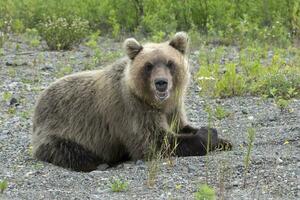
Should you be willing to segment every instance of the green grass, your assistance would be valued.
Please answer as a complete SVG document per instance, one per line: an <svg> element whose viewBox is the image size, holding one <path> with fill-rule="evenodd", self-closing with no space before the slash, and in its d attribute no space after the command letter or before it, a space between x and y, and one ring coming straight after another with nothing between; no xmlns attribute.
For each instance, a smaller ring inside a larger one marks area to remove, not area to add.
<svg viewBox="0 0 300 200"><path fill-rule="evenodd" d="M10 92L5 91L2 95L2 98L4 102L8 102L11 98L12 97L12 93Z"/></svg>
<svg viewBox="0 0 300 200"><path fill-rule="evenodd" d="M7 110L7 114L11 115L15 115L16 113L16 107L9 107Z"/></svg>
<svg viewBox="0 0 300 200"><path fill-rule="evenodd" d="M198 200L216 200L216 195L214 189L209 186L210 185L204 184L202 185L200 185L196 193L195 194L195 199Z"/></svg>
<svg viewBox="0 0 300 200"><path fill-rule="evenodd" d="M216 105L214 112L214 116L219 120L223 119L229 116L230 114L230 112L229 112L224 108L222 106L218 105L217 107Z"/></svg>
<svg viewBox="0 0 300 200"><path fill-rule="evenodd" d="M8 69L8 73L9 77L14 78L15 78L17 73L16 74L16 69L12 68L14 67L9 67Z"/></svg>
<svg viewBox="0 0 300 200"><path fill-rule="evenodd" d="M224 58L228 57L227 53L233 50L221 46L216 48L214 52L206 51L203 50L199 57L200 63L200 68L196 76L198 83L201 88L201 94L221 98L236 96L251 95L267 97L271 97L275 99L282 99L286 100L300 97L300 50L295 48L288 48L287 50L278 48L272 48L273 55L268 57L267 54L270 53L269 48L257 47L248 47L241 50L237 53L237 59L221 61Z"/></svg>
<svg viewBox="0 0 300 200"><path fill-rule="evenodd" d="M116 179L112 181L111 184L111 191L114 192L123 192L128 190L128 183L127 181L123 181L118 179Z"/></svg>
<svg viewBox="0 0 300 200"><path fill-rule="evenodd" d="M251 161L251 153L253 148L255 136L256 133L254 128L249 128L248 131L248 144L246 154L244 160L244 188L246 187L247 177L248 172Z"/></svg>
<svg viewBox="0 0 300 200"><path fill-rule="evenodd" d="M2 195L7 188L8 186L8 184L7 180L3 180L1 181L0 182L0 192Z"/></svg>
<svg viewBox="0 0 300 200"><path fill-rule="evenodd" d="M161 0L151 0L147 1L121 0L116 1L108 0L88 0L84 1L76 0L50 0L46 1L40 0L2 0L0 3L0 32L5 33L9 32L20 33L25 31L29 28L39 29L41 35L47 42L51 49L68 49L81 38L88 35L82 33L85 28L105 34L119 40L125 35L134 35L143 37L148 36L155 41L160 41L169 35L179 30L184 30L191 33L192 39L206 43L236 44L241 45L267 43L271 43L280 46L288 46L300 36L300 17L299 12L300 4L298 0L275 0L267 2L267 10L265 1L255 0L245 1L219 0L200 1L196 0L183 1ZM0 35L0 46L5 39ZM34 40L33 45L39 43Z"/></svg>
<svg viewBox="0 0 300 200"><path fill-rule="evenodd" d="M72 73L73 72L73 68L69 65L65 65L67 66L63 66L59 68L59 70L56 75L58 78L65 76Z"/></svg>
<svg viewBox="0 0 300 200"><path fill-rule="evenodd" d="M24 34L23 35L26 42L29 46L33 47L37 47L39 46L41 42L41 38L37 29L33 28L34 29L27 28Z"/></svg>

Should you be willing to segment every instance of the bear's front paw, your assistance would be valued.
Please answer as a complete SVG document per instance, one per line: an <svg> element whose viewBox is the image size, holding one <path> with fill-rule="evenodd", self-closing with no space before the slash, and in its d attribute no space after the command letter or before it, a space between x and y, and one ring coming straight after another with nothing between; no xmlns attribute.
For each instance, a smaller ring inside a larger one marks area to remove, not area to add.
<svg viewBox="0 0 300 200"><path fill-rule="evenodd" d="M208 151L217 150L230 150L232 149L232 145L229 141L224 139L218 138L218 134L216 129L212 128L202 127L199 129L197 129L197 132L193 134L194 133L188 134L182 134L177 137L177 142L178 142L176 154L179 156L199 156L206 155Z"/></svg>
<svg viewBox="0 0 300 200"><path fill-rule="evenodd" d="M229 140L219 138L218 140L218 144L215 149L218 150L223 151L227 151L232 150L233 145L232 144Z"/></svg>
<svg viewBox="0 0 300 200"><path fill-rule="evenodd" d="M230 141L225 139L219 138L217 130L213 128L203 127L202 127L197 131L197 135L199 135L200 139L205 146L208 147L208 146L210 147L209 150L220 150L224 151L225 149L226 151L232 149L232 145Z"/></svg>
<svg viewBox="0 0 300 200"><path fill-rule="evenodd" d="M179 132L181 134L196 134L197 133L199 129L193 127L189 125L187 125L183 127Z"/></svg>
<svg viewBox="0 0 300 200"><path fill-rule="evenodd" d="M181 136L183 137L178 137L177 141L176 150L176 155L181 156L201 156L206 154L207 153L205 141L202 139L200 134L196 134L188 135L185 134Z"/></svg>
<svg viewBox="0 0 300 200"><path fill-rule="evenodd" d="M218 134L216 129L212 128L205 127L201 127L197 132L196 134L201 142L207 149L208 146L210 151L211 150L215 148L218 144Z"/></svg>

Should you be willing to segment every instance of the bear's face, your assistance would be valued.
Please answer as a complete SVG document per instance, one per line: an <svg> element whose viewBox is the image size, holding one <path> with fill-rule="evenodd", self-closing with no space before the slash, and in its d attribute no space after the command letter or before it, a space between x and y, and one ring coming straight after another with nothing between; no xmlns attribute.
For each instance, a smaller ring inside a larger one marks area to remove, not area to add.
<svg viewBox="0 0 300 200"><path fill-rule="evenodd" d="M146 44L143 46L138 43L135 39L131 38L126 40L124 44L126 52L131 61L126 70L126 82L133 93L145 101L152 105L158 105L160 106L168 102L177 98L182 92L185 89L189 76L187 60L185 55L187 50L188 38L185 33L180 32L176 34L171 41L163 43L154 43Z"/></svg>

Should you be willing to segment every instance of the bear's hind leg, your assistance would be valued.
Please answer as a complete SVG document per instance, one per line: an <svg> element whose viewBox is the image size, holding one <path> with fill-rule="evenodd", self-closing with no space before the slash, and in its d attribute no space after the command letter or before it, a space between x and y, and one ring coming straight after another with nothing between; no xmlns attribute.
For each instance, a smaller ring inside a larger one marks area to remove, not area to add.
<svg viewBox="0 0 300 200"><path fill-rule="evenodd" d="M48 143L42 144L38 147L34 154L37 159L55 164L55 165L60 166L65 168L69 168L76 171L83 171L88 172L96 169L99 164L101 163L101 159L96 155L75 142L55 136L50 136Z"/></svg>

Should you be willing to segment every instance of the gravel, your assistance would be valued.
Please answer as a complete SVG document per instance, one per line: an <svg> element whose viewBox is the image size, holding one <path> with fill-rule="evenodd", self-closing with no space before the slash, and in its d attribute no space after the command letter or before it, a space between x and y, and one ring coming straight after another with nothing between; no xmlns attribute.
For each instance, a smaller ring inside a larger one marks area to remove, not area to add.
<svg viewBox="0 0 300 200"><path fill-rule="evenodd" d="M31 156L30 138L31 134L31 117L37 95L54 80L65 66L71 66L74 72L84 70L86 65L93 62L93 52L88 48L81 46L71 51L60 52L48 51L42 45L37 48L33 48L21 40L12 38L5 44L3 53L0 57L1 70L0 75L1 114L0 119L0 180L6 179L9 187L0 195L0 199L193 199L199 185L207 183L214 188L220 199L300 199L300 100L292 100L287 109L282 111L274 104L272 99L263 99L251 96L222 99L213 99L203 98L198 95L199 89L193 80L186 101L188 115L192 124L198 127L208 125L208 117L204 109L205 105L220 105L230 112L229 116L221 120L213 119L213 124L219 131L222 137L231 140L235 148L229 152L212 152L208 156L200 157L173 158L172 165L166 159L158 162L147 162L141 161L123 163L116 167L109 168L104 164L99 166L98 170L88 173L75 172L35 160ZM256 135L249 168L245 170L244 160L248 144L247 133L248 127L255 127ZM104 53L119 51L121 44L101 38L101 47ZM123 192L111 192L111 182L116 179L128 182L128 189ZM199 50L190 54L190 60L193 74L197 70ZM153 171L153 163L156 167L156 176L152 179L148 178L149 171ZM100 63L98 68L117 58L111 56ZM234 51L229 48L228 59L232 59L236 56ZM149 185L152 180L153 184Z"/></svg>

